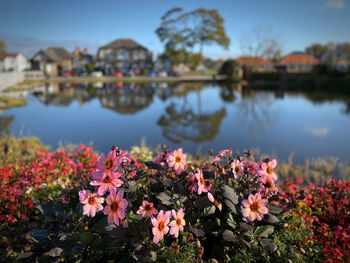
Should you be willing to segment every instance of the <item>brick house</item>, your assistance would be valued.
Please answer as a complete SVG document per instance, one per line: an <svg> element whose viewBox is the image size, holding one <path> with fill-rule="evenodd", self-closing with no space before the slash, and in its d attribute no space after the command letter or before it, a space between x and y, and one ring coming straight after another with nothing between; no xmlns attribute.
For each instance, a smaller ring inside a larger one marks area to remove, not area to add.
<svg viewBox="0 0 350 263"><path fill-rule="evenodd" d="M72 54L65 49L61 47L51 47L44 50L41 50L36 53L31 60L32 64L32 68L43 71L46 75L50 76L54 76L61 75L66 71L72 70Z"/></svg>
<svg viewBox="0 0 350 263"><path fill-rule="evenodd" d="M105 75L112 75L115 70L121 70L124 74L129 72L130 70L139 69L152 69L152 53L146 48L131 39L118 39L99 48L97 53L97 57L96 66L104 70Z"/></svg>

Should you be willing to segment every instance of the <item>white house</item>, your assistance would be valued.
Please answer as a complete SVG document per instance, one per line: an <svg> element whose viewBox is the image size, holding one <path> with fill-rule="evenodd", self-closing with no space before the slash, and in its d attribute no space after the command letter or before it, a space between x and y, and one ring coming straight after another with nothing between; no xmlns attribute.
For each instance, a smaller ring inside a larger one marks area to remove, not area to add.
<svg viewBox="0 0 350 263"><path fill-rule="evenodd" d="M0 72L5 72L9 71L20 72L30 69L30 64L26 58L20 53L2 53L4 54L0 54Z"/></svg>

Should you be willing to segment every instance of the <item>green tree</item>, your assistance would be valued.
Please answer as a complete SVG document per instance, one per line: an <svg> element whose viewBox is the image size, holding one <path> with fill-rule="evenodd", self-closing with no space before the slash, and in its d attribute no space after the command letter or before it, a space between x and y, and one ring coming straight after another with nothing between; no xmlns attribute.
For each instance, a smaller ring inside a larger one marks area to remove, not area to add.
<svg viewBox="0 0 350 263"><path fill-rule="evenodd" d="M191 17L193 21L193 25L191 29L190 28L192 43L191 41L192 47L199 43L200 50L199 54L203 54L203 45L209 45L214 43L219 45L227 49L229 48L230 40L227 35L224 26L223 27L224 19L220 15L216 9L211 9L211 10L200 8L190 13L190 17Z"/></svg>
<svg viewBox="0 0 350 263"><path fill-rule="evenodd" d="M315 57L319 57L323 55L327 50L328 52L329 47L327 45L323 45L318 43L315 43L306 48L305 51L306 53Z"/></svg>
<svg viewBox="0 0 350 263"><path fill-rule="evenodd" d="M237 72L238 63L234 60L230 59L225 61L220 71L220 74L224 74L225 75L231 80L238 79L238 70Z"/></svg>
<svg viewBox="0 0 350 263"><path fill-rule="evenodd" d="M92 63L87 63L89 64L85 64L87 65L85 66L88 73L92 73L95 69L95 65Z"/></svg>
<svg viewBox="0 0 350 263"><path fill-rule="evenodd" d="M7 52L6 51L6 45L4 41L0 39L0 54L3 53Z"/></svg>
<svg viewBox="0 0 350 263"><path fill-rule="evenodd" d="M190 65L191 69L191 70L195 70L202 60L203 59L201 54L199 53L194 53L196 54L191 54L189 57L188 61Z"/></svg>
<svg viewBox="0 0 350 263"><path fill-rule="evenodd" d="M202 8L197 9L191 12L184 12L182 8L178 7L169 10L161 18L161 25L157 28L156 32L161 42L165 43L165 51L164 53L170 57L180 55L194 53L194 48L199 47L199 53L203 54L203 46L215 43L227 49L229 45L230 41L226 34L223 24L224 20L215 8L210 10Z"/></svg>

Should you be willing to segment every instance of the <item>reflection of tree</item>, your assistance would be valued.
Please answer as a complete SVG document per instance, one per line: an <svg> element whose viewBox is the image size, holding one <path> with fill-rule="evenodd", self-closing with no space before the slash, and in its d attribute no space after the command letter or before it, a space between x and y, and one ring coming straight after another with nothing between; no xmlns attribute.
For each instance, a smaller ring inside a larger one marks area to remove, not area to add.
<svg viewBox="0 0 350 263"><path fill-rule="evenodd" d="M265 127L273 125L273 121L277 119L277 111L273 111L270 106L272 105L274 99L272 94L267 92L261 92L252 90L248 88L243 88L242 96L240 101L237 107L237 122L241 125L246 124L248 128L249 133L255 135L260 134L264 132Z"/></svg>
<svg viewBox="0 0 350 263"><path fill-rule="evenodd" d="M236 86L228 84L223 87L221 87L220 96L224 102L234 102L236 99L234 91Z"/></svg>
<svg viewBox="0 0 350 263"><path fill-rule="evenodd" d="M344 109L341 111L345 114L350 115L350 96L347 94L342 94L327 92L307 92L302 95L314 104L322 104L335 101L336 102L340 102L344 103Z"/></svg>
<svg viewBox="0 0 350 263"><path fill-rule="evenodd" d="M175 103L171 103L166 109L166 114L162 115L158 121L158 125L162 127L163 131L163 135L173 143L180 143L184 140L190 140L197 143L207 141L212 141L219 130L219 128L223 119L226 115L226 109L223 107L222 109L209 114L202 114L201 112L200 97L198 101L199 114L195 113L191 106L184 97L183 105L179 108Z"/></svg>
<svg viewBox="0 0 350 263"><path fill-rule="evenodd" d="M11 116L5 117L0 115L0 136L4 135L9 133L9 128L13 121L15 117L13 115Z"/></svg>

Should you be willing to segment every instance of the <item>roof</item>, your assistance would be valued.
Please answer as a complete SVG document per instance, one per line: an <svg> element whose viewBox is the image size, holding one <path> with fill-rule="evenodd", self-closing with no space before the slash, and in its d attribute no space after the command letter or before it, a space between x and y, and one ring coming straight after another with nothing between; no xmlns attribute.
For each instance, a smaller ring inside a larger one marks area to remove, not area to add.
<svg viewBox="0 0 350 263"><path fill-rule="evenodd" d="M116 49L123 48L130 49L139 48L146 49L146 48L142 46L133 40L131 39L117 39L113 41L99 48L99 49L106 48L112 48Z"/></svg>
<svg viewBox="0 0 350 263"><path fill-rule="evenodd" d="M52 61L58 61L67 59L71 59L72 57L72 55L65 49L61 47L52 47L40 51Z"/></svg>
<svg viewBox="0 0 350 263"><path fill-rule="evenodd" d="M307 65L314 64L321 64L321 60L318 59L310 55L306 54L297 53L293 53L289 55L288 55L281 60L278 64L282 65L295 64L309 64Z"/></svg>
<svg viewBox="0 0 350 263"><path fill-rule="evenodd" d="M262 65L272 65L272 62L261 57L243 56L244 57L240 57L237 59L237 63L241 65L251 65L255 64Z"/></svg>
<svg viewBox="0 0 350 263"><path fill-rule="evenodd" d="M20 53L0 53L0 60L2 60L6 58L7 57L15 57Z"/></svg>

